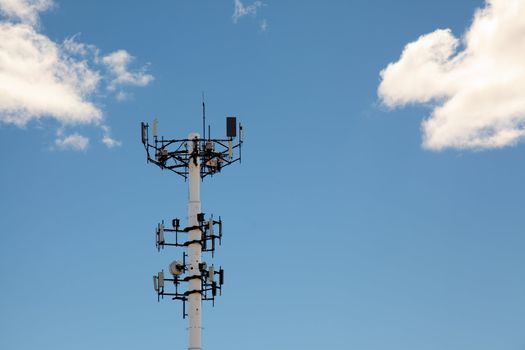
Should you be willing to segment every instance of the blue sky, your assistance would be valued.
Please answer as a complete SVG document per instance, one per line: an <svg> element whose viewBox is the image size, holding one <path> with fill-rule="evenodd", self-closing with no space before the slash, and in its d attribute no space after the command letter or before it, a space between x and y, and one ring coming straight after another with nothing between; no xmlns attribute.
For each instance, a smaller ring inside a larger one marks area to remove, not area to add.
<svg viewBox="0 0 525 350"><path fill-rule="evenodd" d="M158 254L154 245L154 228L159 220L186 216L187 186L182 179L147 164L139 136L139 123L158 117L161 135L181 137L200 129L200 100L204 90L213 135L222 136L225 116L235 114L246 128L243 162L202 183L202 205L205 212L223 216L226 237L214 261L226 269L224 292L214 307L204 306L204 349L317 349L462 350L525 349L524 209L523 144L517 142L496 147L454 147L454 140L440 150L425 148L422 124L441 102L412 99L407 108L386 107L378 96L381 70L399 59L405 45L440 28L448 28L458 38L470 27L475 10L484 6L484 1L267 1L234 22L234 1L59 1L39 15L39 23L31 22L32 29L60 47L68 37L91 47L90 58L75 58L100 74L100 84L81 97L100 112L100 119L81 124L74 113L63 113L54 106L38 117L29 110L8 111L0 105L0 155L3 165L0 174L0 349L103 349L186 348L186 321L181 318L181 304L165 300L158 304L150 277L181 254L169 248ZM124 76L94 57L95 47L103 58L123 49L130 57ZM67 135L80 135L90 141L79 150L65 142ZM7 122L6 116L31 115L25 126ZM101 141L105 134L117 143L108 145ZM3 24L22 21L4 15ZM245 9L254 4L244 0Z"/></svg>

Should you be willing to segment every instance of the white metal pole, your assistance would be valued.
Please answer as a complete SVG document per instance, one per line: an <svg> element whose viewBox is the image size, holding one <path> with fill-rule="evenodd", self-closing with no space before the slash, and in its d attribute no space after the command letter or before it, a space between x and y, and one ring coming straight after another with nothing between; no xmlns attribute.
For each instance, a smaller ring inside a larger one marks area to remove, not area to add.
<svg viewBox="0 0 525 350"><path fill-rule="evenodd" d="M199 225L197 218L197 214L201 212L200 191L200 185L201 181L200 174L200 160L198 156L195 163L193 159L190 159L189 170L189 192L188 215L188 222L190 227ZM202 329L201 325L202 301L202 297L200 293L191 293L188 297L188 301L189 309L188 313L189 319L189 325L188 329L189 333L189 350L202 350L201 339L201 333ZM200 276L199 264L201 263L201 258L202 246L197 243L193 243L188 246L189 272L189 276ZM188 291L201 291L201 278L194 278L189 281ZM202 233L199 229L194 229L189 231L189 241L200 241ZM199 148L199 144L189 141L188 150L191 155L195 144ZM191 133L188 138L192 140L200 136L196 133Z"/></svg>

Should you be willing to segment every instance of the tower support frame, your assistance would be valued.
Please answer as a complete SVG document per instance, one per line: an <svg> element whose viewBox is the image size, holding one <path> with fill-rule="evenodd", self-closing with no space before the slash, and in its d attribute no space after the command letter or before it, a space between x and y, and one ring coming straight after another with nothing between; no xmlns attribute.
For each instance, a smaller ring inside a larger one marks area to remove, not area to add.
<svg viewBox="0 0 525 350"><path fill-rule="evenodd" d="M202 246L196 242L201 241L202 231L198 228L199 224L197 216L201 211L200 188L201 179L200 174L200 160L198 156L188 163L188 182L189 186L188 199L188 222L190 227L195 227L189 233L189 241L194 243L188 244L188 276L190 277L188 289L189 294L188 299L188 350L202 350L202 345L201 337L202 331L202 304L200 266L201 262ZM188 143L188 152L191 154L195 152L194 147L200 147L197 141ZM199 139L199 134L193 133L189 135L189 140Z"/></svg>
<svg viewBox="0 0 525 350"><path fill-rule="evenodd" d="M241 147L243 143L243 127L239 124L239 138L237 143L233 142L237 135L236 117L227 117L227 126L226 139L211 138L211 131L201 137L198 133L190 133L187 139L166 139L157 135L158 125L156 118L153 123L153 138L150 142L148 123L141 123L141 139L146 151L147 161L156 165L163 170L169 170L183 177L188 183L187 227L181 226L179 218L172 219L172 228L165 227L164 220L158 224L155 233L157 250L172 247L185 248L182 261L173 261L168 267L173 279L166 276L163 270L152 278L158 301L166 296L183 302L182 313L184 318L188 317L188 350L202 350L202 301L212 301L214 306L216 296L221 295L224 282L224 270L220 265L218 270L214 264L208 265L202 258L202 253L210 253L213 259L217 241L220 246L222 238L222 221L220 215L217 221L212 214L207 220L201 209L200 185L203 179L218 173L225 167L241 161ZM181 243L178 237L183 234L187 234L187 239ZM174 234L175 241L167 239L166 234Z"/></svg>

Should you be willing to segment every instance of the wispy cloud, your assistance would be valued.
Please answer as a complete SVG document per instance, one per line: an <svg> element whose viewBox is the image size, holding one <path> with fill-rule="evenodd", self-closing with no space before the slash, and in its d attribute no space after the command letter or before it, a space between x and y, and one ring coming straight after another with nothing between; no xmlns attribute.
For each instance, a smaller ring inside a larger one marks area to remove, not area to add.
<svg viewBox="0 0 525 350"><path fill-rule="evenodd" d="M6 17L14 21L19 21L34 26L38 24L39 20L39 13L48 10L54 6L53 0L0 0L0 13Z"/></svg>
<svg viewBox="0 0 525 350"><path fill-rule="evenodd" d="M260 21L260 30L264 32L265 31L268 29L268 24L266 19L264 19Z"/></svg>
<svg viewBox="0 0 525 350"><path fill-rule="evenodd" d="M398 61L390 64L381 72L381 82L377 92L385 106L396 107L419 103L432 103L434 107L430 116L422 123L423 137L423 146L428 149L437 150L448 148L475 149L498 148L515 144L525 137L525 64L525 2L521 0L487 0L484 8L476 10L471 26L461 39L456 38L449 29L440 29L422 36L417 40L406 45Z"/></svg>
<svg viewBox="0 0 525 350"><path fill-rule="evenodd" d="M91 57L95 63L99 63L100 61L99 55L100 51L95 45L88 44L80 42L78 40L80 36L80 32L74 35L65 39L61 46L64 51L69 55L83 57Z"/></svg>
<svg viewBox="0 0 525 350"><path fill-rule="evenodd" d="M111 91L126 86L145 86L152 81L153 77L145 72L145 68L132 72L129 67L132 57L126 50L119 50L100 58L99 48L78 41L78 35L68 38L62 43L57 43L39 31L38 25L40 12L51 8L54 4L52 0L0 0L0 14L6 18L0 22L0 122L13 124L22 127L34 120L45 119L54 119L62 125L74 126L80 124L91 124L100 128L104 125L103 111L94 101L93 96L107 90ZM57 147L84 150L88 144L82 141L76 133L73 138L64 138L57 140ZM105 137L101 141L110 148L117 144L109 141L109 136L103 129ZM76 140L78 146L72 146Z"/></svg>
<svg viewBox="0 0 525 350"><path fill-rule="evenodd" d="M249 15L254 16L257 14L258 9L265 5L262 1L256 1L249 5L245 5L240 1L242 0L234 0L234 12L232 16L233 23L237 23L240 18L244 17Z"/></svg>
<svg viewBox="0 0 525 350"><path fill-rule="evenodd" d="M108 86L108 89L113 91L119 86L125 85L138 86L146 86L155 78L151 75L146 73L146 69L145 67L140 70L133 72L129 71L129 65L134 58L126 50L118 50L102 58L102 62L108 67L113 76Z"/></svg>
<svg viewBox="0 0 525 350"><path fill-rule="evenodd" d="M111 137L111 134L110 129L108 126L104 125L102 125L103 135L102 141L108 148L112 148L116 147L121 146L121 142Z"/></svg>
<svg viewBox="0 0 525 350"><path fill-rule="evenodd" d="M58 148L62 150L68 150L83 151L87 149L89 145L89 140L88 138L77 133L72 134L64 136L56 139L55 143Z"/></svg>
<svg viewBox="0 0 525 350"><path fill-rule="evenodd" d="M130 94L122 91L120 91L116 93L115 97L117 101L125 101L129 99L130 98Z"/></svg>

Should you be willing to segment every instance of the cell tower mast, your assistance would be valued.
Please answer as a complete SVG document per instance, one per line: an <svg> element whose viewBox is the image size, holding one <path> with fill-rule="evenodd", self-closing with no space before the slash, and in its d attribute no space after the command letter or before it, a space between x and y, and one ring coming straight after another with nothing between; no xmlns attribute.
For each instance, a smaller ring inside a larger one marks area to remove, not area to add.
<svg viewBox="0 0 525 350"><path fill-rule="evenodd" d="M210 252L213 258L217 241L220 246L222 238L222 219L215 220L212 215L207 220L201 210L200 191L200 183L206 176L212 176L225 167L241 160L241 149L243 142L243 127L239 124L239 138L234 145L234 141L237 137L237 125L235 117L226 117L226 139L212 139L210 134L201 138L198 133L190 133L187 139L165 139L157 135L157 119L153 123L153 141L149 141L149 124L141 122L141 138L147 154L147 160L163 169L172 171L188 180L189 189L188 206L188 226L182 229L179 219L172 219L172 228L166 228L163 221L158 224L155 232L156 238L156 246L159 251L167 246L181 247L186 249L182 256L182 261L173 261L168 268L173 278L166 278L163 270L153 277L154 288L157 293L158 300L167 296L183 302L183 318L188 317L188 350L202 350L202 301L210 301L214 304L217 292L221 293L224 280L224 270L208 264L202 260L202 252ZM179 234L187 234L186 240L179 241ZM167 234L175 237L166 241ZM203 101L203 124L204 120L205 106ZM186 312L186 301L189 305Z"/></svg>

